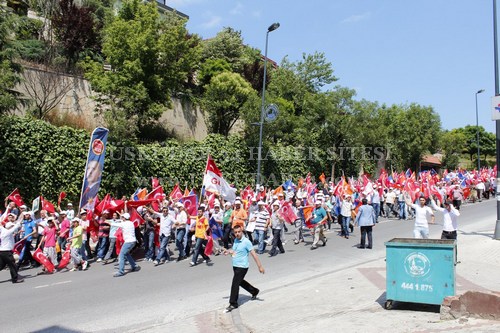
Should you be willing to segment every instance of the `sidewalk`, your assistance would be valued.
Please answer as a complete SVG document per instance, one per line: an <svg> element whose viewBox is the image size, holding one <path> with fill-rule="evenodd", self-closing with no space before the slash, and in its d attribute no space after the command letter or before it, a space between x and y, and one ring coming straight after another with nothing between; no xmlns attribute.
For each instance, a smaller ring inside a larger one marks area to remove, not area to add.
<svg viewBox="0 0 500 333"><path fill-rule="evenodd" d="M245 305L230 313L224 313L222 309L214 309L193 316L164 323L142 330L146 332L218 332L322 332L326 331L345 332L418 332L500 332L500 321L483 320L471 318L447 321L440 321L439 306L402 303L395 303L393 310L385 310L383 306L385 299L385 254L363 264L347 268L342 266L333 271L313 276L304 281L289 281L285 278L279 285L267 285L259 296L260 300L250 301L244 294L240 294L240 301ZM456 267L456 284L457 296L469 290L486 291L500 291L500 241L492 240L494 221L484 221L476 224L474 230L465 227L459 230L458 263Z"/></svg>

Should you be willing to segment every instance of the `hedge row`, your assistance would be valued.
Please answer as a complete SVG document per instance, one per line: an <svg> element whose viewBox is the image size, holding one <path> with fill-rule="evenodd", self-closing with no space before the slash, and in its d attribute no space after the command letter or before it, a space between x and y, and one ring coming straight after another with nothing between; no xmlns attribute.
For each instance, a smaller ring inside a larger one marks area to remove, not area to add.
<svg viewBox="0 0 500 333"><path fill-rule="evenodd" d="M124 195L129 196L137 187L150 186L152 176L158 177L167 193L178 182L182 188L186 186L200 188L202 181L207 155L211 154L227 180L240 187L254 182L257 162L257 148L247 147L244 140L238 136L225 137L217 135L210 135L202 141L181 142L174 140L152 144L138 144L130 142L108 142L100 195L111 193L118 197ZM55 127L45 122L22 117L13 116L0 118L0 194L6 197L14 188L18 187L26 203L40 194L55 203L60 192L65 191L68 199L77 204L79 198L90 136L88 132L65 127ZM280 147L273 147L274 151L281 153L267 154L262 169L267 176L263 178L271 182L270 186L275 186L290 175L304 175L307 167L303 160L289 157Z"/></svg>

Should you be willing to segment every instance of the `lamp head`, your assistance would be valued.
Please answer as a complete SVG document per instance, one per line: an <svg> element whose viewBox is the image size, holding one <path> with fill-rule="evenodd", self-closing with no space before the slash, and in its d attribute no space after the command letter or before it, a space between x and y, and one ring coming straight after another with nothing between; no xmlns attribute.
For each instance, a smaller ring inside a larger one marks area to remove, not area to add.
<svg viewBox="0 0 500 333"><path fill-rule="evenodd" d="M477 90L477 94L478 94L482 93L486 90L482 89L478 91Z"/></svg>
<svg viewBox="0 0 500 333"><path fill-rule="evenodd" d="M270 26L268 28L268 32L271 32L279 28L280 26L281 25L277 22L275 23L274 23Z"/></svg>

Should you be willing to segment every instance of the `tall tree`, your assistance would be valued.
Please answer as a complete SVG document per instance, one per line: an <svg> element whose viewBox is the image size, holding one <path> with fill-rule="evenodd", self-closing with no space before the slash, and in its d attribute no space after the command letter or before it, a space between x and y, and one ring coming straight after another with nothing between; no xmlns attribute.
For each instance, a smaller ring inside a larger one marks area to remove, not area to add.
<svg viewBox="0 0 500 333"><path fill-rule="evenodd" d="M253 98L257 98L256 92L252 89L251 85L238 74L230 72L224 72L214 77L207 86L203 99L202 104L208 113L208 124L209 128L212 133L218 133L228 137L229 132L234 125L240 118L241 113L247 102Z"/></svg>
<svg viewBox="0 0 500 333"><path fill-rule="evenodd" d="M87 52L98 52L100 47L99 34L101 27L100 22L94 19L94 9L90 7L78 5L74 0L60 0L58 6L52 15L51 19L57 42L62 47L63 53L67 59L67 70L72 70L79 59L80 55L84 50Z"/></svg>
<svg viewBox="0 0 500 333"><path fill-rule="evenodd" d="M160 17L155 2L143 3L138 0L123 1L123 6L117 17L103 30L103 53L106 63L111 66L111 71L104 71L102 63L87 59L83 65L94 90L98 92L98 112L107 114L110 129L116 125L115 135L122 137L134 137L146 126L158 119L163 112L171 103L171 96L181 93L198 67L199 59L199 38L186 32L185 22L173 13Z"/></svg>
<svg viewBox="0 0 500 333"><path fill-rule="evenodd" d="M13 29L13 24L16 16L12 12L11 8L9 8L2 3L0 6L0 115L4 114L16 108L20 98L19 93L14 90L15 85L20 82L20 75L21 67L13 61L15 53L12 47L13 37L12 33Z"/></svg>

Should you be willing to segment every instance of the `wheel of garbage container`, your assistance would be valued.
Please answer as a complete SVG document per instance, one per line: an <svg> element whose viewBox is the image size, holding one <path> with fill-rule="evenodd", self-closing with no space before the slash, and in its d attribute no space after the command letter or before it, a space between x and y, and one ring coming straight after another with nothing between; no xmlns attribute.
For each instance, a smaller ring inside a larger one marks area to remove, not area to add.
<svg viewBox="0 0 500 333"><path fill-rule="evenodd" d="M387 310L391 310L393 306L393 301L391 300L386 300L385 305L384 303L384 308Z"/></svg>

